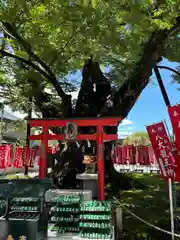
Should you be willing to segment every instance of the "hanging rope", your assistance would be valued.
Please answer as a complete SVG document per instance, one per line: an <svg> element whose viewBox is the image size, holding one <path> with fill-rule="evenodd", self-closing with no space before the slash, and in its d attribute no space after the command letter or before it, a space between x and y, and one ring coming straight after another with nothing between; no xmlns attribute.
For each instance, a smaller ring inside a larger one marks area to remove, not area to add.
<svg viewBox="0 0 180 240"><path fill-rule="evenodd" d="M76 145L79 149L80 148L80 144L76 141Z"/></svg>
<svg viewBox="0 0 180 240"><path fill-rule="evenodd" d="M63 152L67 151L68 147L67 141L66 143L65 141L64 147L62 152Z"/></svg>
<svg viewBox="0 0 180 240"><path fill-rule="evenodd" d="M152 224L141 218L132 212L128 209L122 204L121 204L119 200L114 197L114 199L118 205L119 205L127 212L132 216L138 220L146 225L147 225L152 228L153 228L158 231L160 231L172 236L172 233L171 232L156 226ZM180 235L178 234L173 234L175 237L180 238Z"/></svg>
<svg viewBox="0 0 180 240"><path fill-rule="evenodd" d="M87 147L90 148L91 146L91 144L89 140L87 140Z"/></svg>

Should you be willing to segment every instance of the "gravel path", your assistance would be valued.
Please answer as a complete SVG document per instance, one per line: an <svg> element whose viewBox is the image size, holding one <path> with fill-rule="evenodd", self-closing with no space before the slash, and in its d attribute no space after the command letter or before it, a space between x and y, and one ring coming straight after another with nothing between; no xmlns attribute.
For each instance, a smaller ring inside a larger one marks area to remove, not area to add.
<svg viewBox="0 0 180 240"><path fill-rule="evenodd" d="M7 175L11 175L24 176L24 171L23 167L22 169L10 168L6 168L8 169L0 169L0 178L3 178L7 176ZM38 175L38 167L34 167L36 168L29 168L29 171L28 176L32 177L36 177L34 176Z"/></svg>

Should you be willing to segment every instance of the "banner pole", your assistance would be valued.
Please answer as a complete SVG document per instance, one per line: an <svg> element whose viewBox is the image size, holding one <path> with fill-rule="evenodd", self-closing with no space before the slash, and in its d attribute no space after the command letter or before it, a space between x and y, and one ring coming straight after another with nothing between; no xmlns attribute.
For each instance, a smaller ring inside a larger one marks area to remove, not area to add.
<svg viewBox="0 0 180 240"><path fill-rule="evenodd" d="M173 202L175 222L175 231L177 231L178 227L178 221L176 217L177 217L177 211L176 213L177 207L177 196L176 181L176 174L174 174L173 185L172 183L173 193ZM172 142L172 147L173 147L173 143L171 138L168 126L166 120L164 120L164 123L166 127L169 137L171 144ZM177 154L174 154L174 150L173 148L174 161L175 161L174 164L174 169L176 173L176 157L175 155Z"/></svg>
<svg viewBox="0 0 180 240"><path fill-rule="evenodd" d="M174 217L173 208L173 204L172 189L172 183L171 178L168 179L169 191L169 196L170 210L171 224L171 226L172 240L176 239L174 237Z"/></svg>
<svg viewBox="0 0 180 240"><path fill-rule="evenodd" d="M157 80L160 90L164 100L165 104L167 108L172 106L171 105L168 95L168 94L165 87L160 73L157 65L155 65L154 70ZM174 174L173 185L174 203L174 207L175 211L177 207L177 200L176 202L177 197L176 194L177 196L176 189L176 177ZM178 225L176 217L176 211L175 213L176 226L175 224L176 230L175 228L176 232L178 229ZM168 129L166 121L164 121L166 127L169 135L171 134L169 133L169 129ZM173 157L175 158L175 162L174 164L176 168L176 156ZM170 138L171 143L171 137L169 136ZM174 151L173 154L174 155Z"/></svg>

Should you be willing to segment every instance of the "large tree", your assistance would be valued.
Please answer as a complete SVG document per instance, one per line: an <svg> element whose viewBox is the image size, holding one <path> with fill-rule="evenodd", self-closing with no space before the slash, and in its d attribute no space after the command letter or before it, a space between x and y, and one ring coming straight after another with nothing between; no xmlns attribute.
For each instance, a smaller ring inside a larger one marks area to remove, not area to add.
<svg viewBox="0 0 180 240"><path fill-rule="evenodd" d="M44 118L115 116L126 117L134 105L143 90L149 82L153 69L160 60L165 57L173 61L179 61L179 50L173 47L179 45L180 15L180 0L146 0L142 2L138 1L100 0L78 1L52 0L6 0L0 2L0 26L2 34L0 54L1 58L0 73L1 84L6 92L7 101L16 108L26 111L29 104L29 98L33 99L36 109ZM72 76L77 70L82 68L82 82L73 81ZM73 101L70 92L79 90L78 98L75 104ZM99 66L109 66L110 72L104 75Z"/></svg>
<svg viewBox="0 0 180 240"><path fill-rule="evenodd" d="M12 103L21 103L17 106L26 109L29 96L33 97L35 105L44 117L63 117L84 116L88 117L120 115L125 118L148 83L154 67L162 56L177 61L179 60L179 50L173 48L179 44L180 12L179 1L145 1L141 4L135 1L72 1L48 0L44 1L32 0L9 0L1 2L0 14L2 37L0 53L2 57L1 66L1 81L6 83L8 88L8 96ZM75 108L74 109L69 92L79 89L79 85L75 82L68 79L67 75L83 68L84 60L93 54L93 61L87 60L83 73L83 78ZM105 66L109 65L112 70L106 79L102 73L97 62ZM46 87L51 90L51 94L45 92ZM108 77L111 84L111 90L108 86ZM102 88L108 90L102 92ZM93 89L96 84L96 91Z"/></svg>

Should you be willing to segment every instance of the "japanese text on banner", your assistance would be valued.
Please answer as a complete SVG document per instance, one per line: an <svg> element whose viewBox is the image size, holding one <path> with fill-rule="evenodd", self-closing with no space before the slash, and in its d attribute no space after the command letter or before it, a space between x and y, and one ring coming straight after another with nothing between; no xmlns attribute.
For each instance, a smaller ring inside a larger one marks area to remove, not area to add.
<svg viewBox="0 0 180 240"><path fill-rule="evenodd" d="M176 181L179 182L180 182L180 103L179 105L173 106L168 108L168 110L172 125L176 141L175 139L175 141L177 150L176 157Z"/></svg>
<svg viewBox="0 0 180 240"><path fill-rule="evenodd" d="M179 105L173 106L168 108L169 115L170 117L174 132L176 140L176 146L178 151L180 152L180 103Z"/></svg>
<svg viewBox="0 0 180 240"><path fill-rule="evenodd" d="M172 147L169 139L163 122L159 122L159 123L152 125L146 127L155 155L160 168L162 177L165 179L171 178L172 180L174 177L174 158L172 152Z"/></svg>

